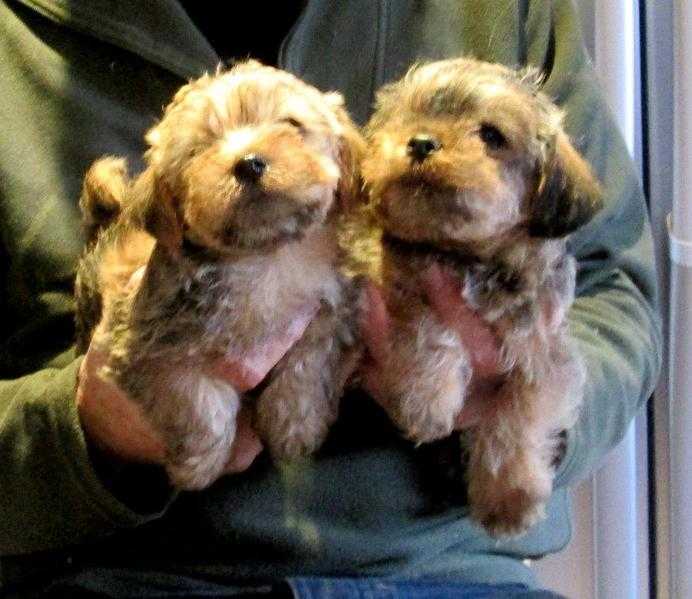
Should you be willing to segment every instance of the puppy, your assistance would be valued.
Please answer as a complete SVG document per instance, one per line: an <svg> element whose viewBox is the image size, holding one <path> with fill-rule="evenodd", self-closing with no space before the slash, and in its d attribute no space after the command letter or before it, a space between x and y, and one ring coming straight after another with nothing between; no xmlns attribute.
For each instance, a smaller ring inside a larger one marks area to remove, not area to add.
<svg viewBox="0 0 692 599"><path fill-rule="evenodd" d="M381 278L393 325L390 356L381 383L389 415L411 440L423 443L451 435L473 374L469 357L469 339L462 339L433 315L419 284L419 274L435 263L458 278L461 296L494 331L501 343L502 368L501 397L492 415L475 427L469 452L468 489L472 516L494 536L521 534L541 517L552 489L553 465L560 432L573 425L582 395L583 365L568 336L566 314L574 298L576 261L566 253L565 237L589 221L602 204L598 183L561 128L562 114L539 89L540 79L535 71L516 72L498 65L463 58L414 66L402 80L384 87L377 96L376 112L364 131L369 147L362 164L362 173L382 235Z"/></svg>
<svg viewBox="0 0 692 599"><path fill-rule="evenodd" d="M276 459L290 459L318 449L336 417L341 391L356 361L349 286L338 270L339 255L334 230L340 210L361 189L357 169L362 140L346 114L340 94L324 94L287 73L249 61L214 76L206 75L180 89L160 120L147 134L146 169L133 181L128 180L123 160L105 157L87 172L81 202L89 247L79 266L76 290L78 309L78 346L84 352L91 342L111 356L103 372L140 406L163 439L167 450L167 470L174 485L187 489L201 489L216 479L226 466L235 433L240 394L214 366L223 359L258 353L267 341L286 331L296 313L315 313L303 336L272 370L256 404L255 426ZM144 265L142 280L131 276Z"/></svg>

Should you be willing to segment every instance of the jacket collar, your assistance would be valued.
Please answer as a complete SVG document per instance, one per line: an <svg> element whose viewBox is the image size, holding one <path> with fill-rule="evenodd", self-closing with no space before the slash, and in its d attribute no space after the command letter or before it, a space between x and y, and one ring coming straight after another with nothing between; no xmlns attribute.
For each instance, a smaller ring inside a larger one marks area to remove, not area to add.
<svg viewBox="0 0 692 599"><path fill-rule="evenodd" d="M220 58L201 33L194 25L178 2L174 0L121 0L114 2L106 0L17 0L23 4L57 23L129 51L186 79L198 76L205 71L213 70L220 63Z"/></svg>

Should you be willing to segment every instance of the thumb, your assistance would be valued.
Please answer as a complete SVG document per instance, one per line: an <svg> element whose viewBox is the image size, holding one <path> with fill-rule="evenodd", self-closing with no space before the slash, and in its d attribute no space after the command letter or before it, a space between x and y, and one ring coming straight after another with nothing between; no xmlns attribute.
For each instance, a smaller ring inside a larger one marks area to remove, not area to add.
<svg viewBox="0 0 692 599"><path fill-rule="evenodd" d="M442 270L439 265L435 264L430 267L422 274L422 281L426 296L437 316L444 325L457 332L461 339L468 341L467 346L470 352L475 374L482 377L497 375L500 369L501 355L501 344L495 330L474 311L463 298L459 281L452 275Z"/></svg>
<svg viewBox="0 0 692 599"><path fill-rule="evenodd" d="M386 305L380 289L374 282L368 282L365 288L365 296L366 304L360 318L360 329L363 340L372 358L379 363L385 362L388 351L390 320Z"/></svg>
<svg viewBox="0 0 692 599"><path fill-rule="evenodd" d="M243 405L238 415L236 435L232 445L230 457L225 469L225 474L234 474L242 472L249 468L256 458L261 452L263 448L263 444L254 430L251 423L252 418L249 409Z"/></svg>
<svg viewBox="0 0 692 599"><path fill-rule="evenodd" d="M462 298L459 282L453 277L447 273L437 264L432 264L421 276L425 295L440 320L448 326L457 330L476 318L473 312Z"/></svg>

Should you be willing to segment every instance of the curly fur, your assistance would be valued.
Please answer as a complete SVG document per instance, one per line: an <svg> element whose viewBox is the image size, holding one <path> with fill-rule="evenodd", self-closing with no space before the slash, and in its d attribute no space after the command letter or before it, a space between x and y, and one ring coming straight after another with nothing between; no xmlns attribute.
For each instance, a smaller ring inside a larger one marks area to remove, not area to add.
<svg viewBox="0 0 692 599"><path fill-rule="evenodd" d="M382 383L390 416L408 437L418 442L429 442L451 434L473 376L468 348L473 339L462 339L432 315L418 276L434 263L456 275L461 296L493 329L501 342L503 376L494 413L472 430L468 474L471 515L494 536L521 534L541 517L552 487L553 459L559 433L573 425L582 396L584 369L567 331L566 314L574 298L575 260L566 253L565 236L588 222L601 205L599 185L560 127L562 114L539 89L541 79L534 71L518 71L470 59L457 59L417 65L402 80L384 87L378 95L376 111L365 131L369 147L361 168L371 199L370 208L381 232L382 258L376 266L393 322L392 344ZM369 249L362 262L369 263Z"/></svg>
<svg viewBox="0 0 692 599"><path fill-rule="evenodd" d="M201 489L217 479L228 461L240 403L245 399L213 365L223 358L257 353L269 339L286 331L296 313L316 313L301 340L276 364L256 405L256 427L275 459L290 459L318 449L337 414L339 397L358 355L354 334L353 289L340 272L335 230L339 213L361 189L356 169L362 140L343 109L339 94L323 94L289 74L251 61L212 76L207 75L183 87L166 109L162 120L147 133L146 170L131 182L121 162L99 161L88 173L82 204L85 221L96 238L80 263L77 285L79 344L84 350L91 342L107 350L110 357L103 372L140 406L167 446L167 469L174 484L187 489ZM120 215L110 224L97 219L101 204L116 205ZM145 266L141 280L131 281L132 274Z"/></svg>

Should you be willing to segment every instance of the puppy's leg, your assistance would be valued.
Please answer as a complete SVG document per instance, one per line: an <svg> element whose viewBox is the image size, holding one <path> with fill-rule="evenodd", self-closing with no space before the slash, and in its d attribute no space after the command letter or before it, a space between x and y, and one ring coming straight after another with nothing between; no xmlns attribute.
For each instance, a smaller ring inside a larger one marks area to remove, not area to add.
<svg viewBox="0 0 692 599"><path fill-rule="evenodd" d="M203 489L215 481L223 472L228 463L236 431L237 414L240 408L240 397L231 385L217 378L212 378L198 372L188 374L176 384L175 394L180 400L173 402L184 409L176 409L174 414L169 408L155 410L152 414L152 419L160 418L168 453L166 469L173 484L184 489Z"/></svg>
<svg viewBox="0 0 692 599"><path fill-rule="evenodd" d="M405 323L394 320L388 362L382 370L382 392L385 407L395 424L411 439L418 442L428 442L445 437L452 433L456 418L462 408L467 385L471 375L470 364L465 350L456 334L443 327L428 311L414 320Z"/></svg>
<svg viewBox="0 0 692 599"><path fill-rule="evenodd" d="M470 451L468 471L468 490L472 517L493 536L502 537L522 534L544 516L544 506L552 490L552 474L549 463L543 456L547 436L546 431L533 425L530 419L521 417L519 409L502 410L493 418L483 422L474 432L474 439ZM502 401L507 404L529 402L533 399L524 388L506 388L506 395Z"/></svg>
<svg viewBox="0 0 692 599"><path fill-rule="evenodd" d="M191 490L206 488L220 476L228 462L236 430L236 420L240 405L240 398L233 387L220 379L210 377L197 369L189 369L171 362L158 361L132 361L126 365L111 362L105 371L143 411L145 416L160 435L166 448L166 468L172 483L179 488Z"/></svg>
<svg viewBox="0 0 692 599"><path fill-rule="evenodd" d="M326 438L329 428L337 418L340 399L347 381L355 369L362 352L355 340L355 319L351 308L344 304L335 308L324 303L301 338L273 369L270 383L258 399L255 425L273 457L279 460L295 458L308 455L318 449Z"/></svg>
<svg viewBox="0 0 692 599"><path fill-rule="evenodd" d="M560 432L570 427L574 422L583 376L580 362L567 360L530 382L521 374L513 373L503 389L504 396L498 402L494 416L482 422L474 431L468 468L469 496L472 517L496 537L520 535L544 516L545 505L551 494L555 460Z"/></svg>

